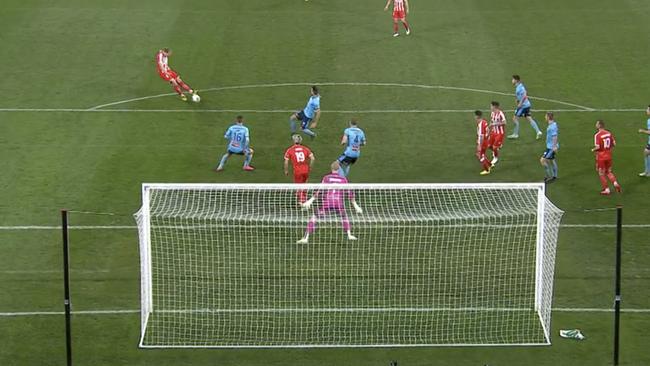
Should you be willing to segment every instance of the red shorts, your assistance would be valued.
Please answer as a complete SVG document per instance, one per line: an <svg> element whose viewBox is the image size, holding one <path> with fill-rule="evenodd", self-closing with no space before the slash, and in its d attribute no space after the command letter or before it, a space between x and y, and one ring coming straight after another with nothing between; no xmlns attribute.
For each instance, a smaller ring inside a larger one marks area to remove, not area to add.
<svg viewBox="0 0 650 366"><path fill-rule="evenodd" d="M394 11L393 14L393 19L400 20L400 19L404 19L406 16L405 11L403 10L399 11Z"/></svg>
<svg viewBox="0 0 650 366"><path fill-rule="evenodd" d="M164 80L168 82L177 78L178 77L178 73L177 73L173 70L170 69L168 72L164 73L159 71L159 76Z"/></svg>
<svg viewBox="0 0 650 366"><path fill-rule="evenodd" d="M612 166L612 161L611 159L607 159L601 160L602 159L597 159L596 162L596 169L599 170L603 170L607 172L611 170Z"/></svg>
<svg viewBox="0 0 650 366"><path fill-rule="evenodd" d="M488 144L491 149L499 149L503 146L504 135L502 134L494 135L496 134L491 134L488 139Z"/></svg>
<svg viewBox="0 0 650 366"><path fill-rule="evenodd" d="M294 183L298 183L302 184L303 183L307 183L309 177L309 173L308 172L306 173L294 173Z"/></svg>

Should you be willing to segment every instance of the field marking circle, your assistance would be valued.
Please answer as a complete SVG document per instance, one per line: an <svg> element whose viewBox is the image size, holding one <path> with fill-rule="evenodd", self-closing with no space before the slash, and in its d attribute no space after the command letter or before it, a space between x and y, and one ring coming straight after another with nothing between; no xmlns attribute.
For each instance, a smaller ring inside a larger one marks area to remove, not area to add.
<svg viewBox="0 0 650 366"><path fill-rule="evenodd" d="M366 86L395 87L419 89L426 89L449 90L488 94L514 97L515 94L489 90L451 86L418 84L363 82L336 82L310 83L302 82L300 83L288 83L258 84L216 87L203 89L202 92L209 92L230 90L251 89L299 86L310 86L315 84L321 86ZM88 108L87 111L96 111L108 107L130 103L138 101L147 100L176 95L176 93L166 93L129 99L103 104ZM537 97L529 96L530 99L538 100L578 108L584 111L595 111L595 109L582 105L544 97Z"/></svg>

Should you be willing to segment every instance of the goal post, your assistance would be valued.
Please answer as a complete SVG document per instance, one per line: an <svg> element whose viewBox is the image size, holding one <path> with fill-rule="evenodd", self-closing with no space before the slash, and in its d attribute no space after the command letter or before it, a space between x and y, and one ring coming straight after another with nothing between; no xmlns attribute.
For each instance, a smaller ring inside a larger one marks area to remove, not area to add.
<svg viewBox="0 0 650 366"><path fill-rule="evenodd" d="M305 184L142 184L142 207L135 215L139 231L141 271L141 348L369 347L532 345L549 345L556 247L562 211L546 198L543 183L507 184L357 184L337 185ZM298 203L303 191L313 198L306 206Z"/></svg>

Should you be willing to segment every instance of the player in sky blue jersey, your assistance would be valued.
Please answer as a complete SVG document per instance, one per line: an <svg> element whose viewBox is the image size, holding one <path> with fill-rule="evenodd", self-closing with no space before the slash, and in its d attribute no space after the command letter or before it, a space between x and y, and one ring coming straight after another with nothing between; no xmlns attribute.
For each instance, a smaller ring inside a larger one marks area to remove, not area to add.
<svg viewBox="0 0 650 366"><path fill-rule="evenodd" d="M216 170L218 172L223 171L225 165L229 157L234 154L237 155L244 155L245 159L244 163L243 170L248 171L252 171L255 169L250 165L254 152L250 145L250 136L249 129L243 125L244 121L243 116L237 116L234 124L229 127L224 136L224 138L228 140L227 152L222 156L221 160Z"/></svg>
<svg viewBox="0 0 650 366"><path fill-rule="evenodd" d="M644 150L645 168L644 172L639 174L639 176L644 177L650 177L650 104L646 110L646 114L649 118L647 121L646 129L639 129L639 133L648 135L648 139L647 144Z"/></svg>
<svg viewBox="0 0 650 366"><path fill-rule="evenodd" d="M531 126L536 132L536 138L540 139L542 135L537 123L532 117L531 112L532 105L528 97L526 89L519 75L512 75L512 83L515 87L516 101L517 104L513 120L515 124L513 134L509 135L508 138L515 139L519 137L519 117L525 117L530 122Z"/></svg>
<svg viewBox="0 0 650 366"><path fill-rule="evenodd" d="M556 155L559 148L559 131L557 122L555 120L552 112L546 112L545 119L548 124L546 136L546 149L541 158L540 157L540 162L545 169L546 172L544 182L550 183L556 180L558 176L558 167L556 159Z"/></svg>
<svg viewBox="0 0 650 366"><path fill-rule="evenodd" d="M353 118L350 123L348 128L344 130L344 134L340 144L346 146L343 154L339 158L340 167L339 174L345 177L349 176L350 169L360 156L361 152L361 147L366 144L366 139L364 131L358 127L358 121Z"/></svg>
<svg viewBox="0 0 650 366"><path fill-rule="evenodd" d="M289 121L292 136L296 131L296 121L301 121L301 128L302 132L308 135L312 138L316 138L316 133L311 129L316 127L320 118L320 94L317 86L312 86L310 89L310 97L304 109L296 112L291 115Z"/></svg>

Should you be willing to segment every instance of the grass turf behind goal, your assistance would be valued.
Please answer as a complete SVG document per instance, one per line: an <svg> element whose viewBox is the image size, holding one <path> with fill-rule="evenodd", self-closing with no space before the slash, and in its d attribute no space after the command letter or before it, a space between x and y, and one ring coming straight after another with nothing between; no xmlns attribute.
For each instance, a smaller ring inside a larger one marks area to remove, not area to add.
<svg viewBox="0 0 650 366"><path fill-rule="evenodd" d="M142 347L327 347L457 345L503 345L548 344L556 241L562 212L545 198L543 184L476 184L472 185L348 185L341 188L330 185L144 185L143 206L138 215L142 265ZM342 200L353 193L365 212L324 209L325 196L343 190ZM300 210L295 193L303 188L318 196L314 210ZM309 244L296 244L310 220L316 218L317 227ZM342 220L348 220L358 241L348 241L342 230Z"/></svg>

